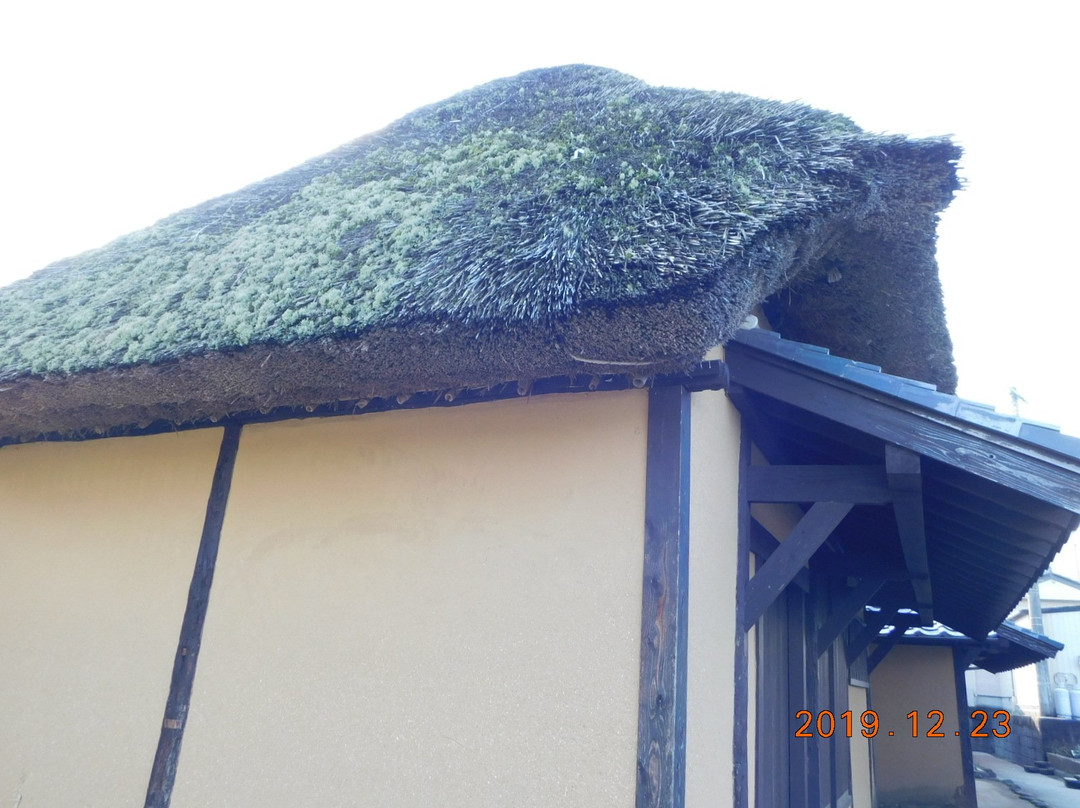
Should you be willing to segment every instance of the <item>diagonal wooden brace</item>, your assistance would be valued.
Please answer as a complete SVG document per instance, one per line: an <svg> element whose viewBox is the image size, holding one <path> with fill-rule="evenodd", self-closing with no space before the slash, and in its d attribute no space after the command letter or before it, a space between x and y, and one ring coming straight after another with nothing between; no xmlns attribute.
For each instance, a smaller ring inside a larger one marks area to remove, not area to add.
<svg viewBox="0 0 1080 808"><path fill-rule="evenodd" d="M782 544L768 529L755 519L752 518L749 538L750 550L757 558L759 567L765 563ZM805 592L810 593L810 580L809 571L804 568L798 571L792 581Z"/></svg>
<svg viewBox="0 0 1080 808"><path fill-rule="evenodd" d="M865 617L865 625L861 630L848 644L846 650L847 659L852 662L865 651L871 643L877 640L881 628L888 623L896 624L897 614L896 610L883 610L875 612L868 612Z"/></svg>
<svg viewBox="0 0 1080 808"><path fill-rule="evenodd" d="M885 577L868 577L863 579L843 597L817 632L816 654L819 658L833 643L886 582Z"/></svg>
<svg viewBox="0 0 1080 808"><path fill-rule="evenodd" d="M805 565L852 508L853 503L831 502L816 502L748 583L742 630L747 631L756 623L776 598Z"/></svg>

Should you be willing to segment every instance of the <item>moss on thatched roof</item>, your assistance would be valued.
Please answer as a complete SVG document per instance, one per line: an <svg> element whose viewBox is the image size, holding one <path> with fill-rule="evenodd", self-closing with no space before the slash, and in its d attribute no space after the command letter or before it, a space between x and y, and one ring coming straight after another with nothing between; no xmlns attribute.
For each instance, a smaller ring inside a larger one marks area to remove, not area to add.
<svg viewBox="0 0 1080 808"><path fill-rule="evenodd" d="M815 337L790 295L858 305L843 295L843 282L814 288L828 261L844 263L844 281L866 284L919 311L903 328L930 331L919 376L950 385L952 369L932 251L935 219L955 190L956 147L944 139L915 141L865 133L844 117L803 106L722 93L656 88L606 68L573 66L533 71L487 84L415 112L386 128L276 177L179 213L94 251L61 261L0 291L0 436L107 427L130 421L216 417L244 408L319 404L338 399L483 384L637 364L646 371L682 367L728 337L750 309L784 289L789 300L775 299L801 339ZM908 372L883 358L900 348L886 321L868 323L882 351L845 351ZM884 272L873 261L886 253L892 263Z"/></svg>

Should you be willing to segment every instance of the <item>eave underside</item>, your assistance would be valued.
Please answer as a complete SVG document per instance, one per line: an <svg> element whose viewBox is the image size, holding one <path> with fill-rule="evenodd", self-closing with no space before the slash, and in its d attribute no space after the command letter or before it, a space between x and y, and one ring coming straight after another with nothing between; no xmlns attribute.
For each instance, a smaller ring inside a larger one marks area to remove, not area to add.
<svg viewBox="0 0 1080 808"><path fill-rule="evenodd" d="M866 480L838 482L832 489L786 499L807 508L815 501L839 500L856 503L809 562L811 566L851 579L877 575L886 581L867 602L893 615L900 608L921 612L923 624L929 616L971 637L982 638L1007 618L1010 610L1040 575L1077 526L1080 504L1074 458L1059 457L1018 441L929 413L910 404L735 342L729 347L730 393L769 464L790 469L807 466L862 470ZM904 476L886 472L889 452L900 450L915 456L916 527L905 526L899 502L912 500L894 486ZM782 471L770 475L788 488L793 471ZM911 553L913 545L922 552L923 571Z"/></svg>

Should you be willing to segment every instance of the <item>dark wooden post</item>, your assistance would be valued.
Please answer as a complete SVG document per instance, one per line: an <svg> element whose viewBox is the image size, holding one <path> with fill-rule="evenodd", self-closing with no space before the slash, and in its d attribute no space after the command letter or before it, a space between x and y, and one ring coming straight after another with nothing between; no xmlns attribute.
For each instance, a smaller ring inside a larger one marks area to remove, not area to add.
<svg viewBox="0 0 1080 808"><path fill-rule="evenodd" d="M960 734L961 753L964 781L963 793L958 800L959 808L977 808L977 800L972 745L970 735L971 722L967 696L966 670L976 652L960 647L954 647L953 654L957 717Z"/></svg>
<svg viewBox="0 0 1080 808"><path fill-rule="evenodd" d="M211 487L204 524L180 634L161 732L148 786L145 808L167 808L170 802L190 700L219 543L241 430L240 424L226 425Z"/></svg>
<svg viewBox="0 0 1080 808"><path fill-rule="evenodd" d="M690 393L680 386L665 386L650 390L645 503L645 540L644 557L636 808L683 808L685 797L687 616L688 610L689 528Z"/></svg>
<svg viewBox="0 0 1080 808"><path fill-rule="evenodd" d="M739 466L739 486L737 524L737 549L735 601L733 740L733 808L748 808L749 793L748 750L748 706L749 698L747 633L744 629L746 610L747 589L749 582L752 522L747 492L751 457L751 442L749 433L744 422L741 432Z"/></svg>

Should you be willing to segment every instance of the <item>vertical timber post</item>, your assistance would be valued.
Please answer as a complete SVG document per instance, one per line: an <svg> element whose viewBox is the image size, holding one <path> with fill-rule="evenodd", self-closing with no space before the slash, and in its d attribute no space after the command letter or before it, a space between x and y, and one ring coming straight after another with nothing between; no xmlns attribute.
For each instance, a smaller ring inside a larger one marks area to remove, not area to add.
<svg viewBox="0 0 1080 808"><path fill-rule="evenodd" d="M748 630L744 626L750 569L750 537L751 515L746 489L751 456L750 439L748 432L745 428L741 430L739 465L735 599L733 741L733 808L748 808L749 793L748 740L749 701Z"/></svg>
<svg viewBox="0 0 1080 808"><path fill-rule="evenodd" d="M145 808L169 808L190 700L222 528L241 431L240 424L227 424L225 428L214 474L176 653L169 694L166 703L161 731L146 795Z"/></svg>
<svg viewBox="0 0 1080 808"><path fill-rule="evenodd" d="M687 642L689 541L690 393L680 385L653 388L649 395L645 508L645 535L642 610L636 808L683 808L685 797Z"/></svg>
<svg viewBox="0 0 1080 808"><path fill-rule="evenodd" d="M975 653L956 646L953 650L954 676L956 695L957 722L958 720L964 783L963 792L957 800L958 808L977 808L977 798L972 746L970 734L970 716L967 693L966 671Z"/></svg>

